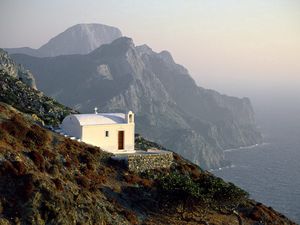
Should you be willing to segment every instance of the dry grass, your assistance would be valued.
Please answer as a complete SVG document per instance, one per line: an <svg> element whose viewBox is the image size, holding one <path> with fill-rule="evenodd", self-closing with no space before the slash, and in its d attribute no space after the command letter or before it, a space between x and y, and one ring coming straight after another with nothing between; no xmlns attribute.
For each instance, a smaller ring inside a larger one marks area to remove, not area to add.
<svg viewBox="0 0 300 225"><path fill-rule="evenodd" d="M85 220L86 216L99 219L89 223L76 220L77 224L96 224L100 221L106 224L107 216L118 218L131 224L201 224L202 219L212 224L237 224L236 216L222 213L196 201L192 202L193 206L177 210L185 201L170 201L160 194L155 178L129 172L121 165L109 160L110 154L103 152L99 148L76 142L53 133L28 120L21 114L7 106L0 104L0 206L1 216L17 221L24 218L46 220L61 218L73 222L75 217L79 212ZM174 170L189 177L196 182L209 175L196 166L183 159L179 155L174 154L174 166L170 169L163 169L152 171L152 175L169 174ZM273 220L282 225L285 218L277 214L273 210L262 205L251 205L242 212L244 224L251 224L266 217L266 224ZM148 217L142 222L139 218L141 211L144 214L140 217ZM23 220L22 224L30 224L30 222ZM101 204L100 208L96 208L97 203ZM71 217L69 212L74 212Z"/></svg>

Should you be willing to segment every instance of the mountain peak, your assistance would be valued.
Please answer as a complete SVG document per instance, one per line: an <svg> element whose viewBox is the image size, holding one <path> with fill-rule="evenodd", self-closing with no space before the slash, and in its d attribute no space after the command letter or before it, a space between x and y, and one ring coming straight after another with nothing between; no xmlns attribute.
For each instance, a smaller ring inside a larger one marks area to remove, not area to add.
<svg viewBox="0 0 300 225"><path fill-rule="evenodd" d="M117 28L105 25L99 24L78 24L71 27L66 30L53 38L47 43L38 50L46 55L51 56L63 55L78 54L87 54L102 45L110 43L116 39L122 36L121 31Z"/></svg>
<svg viewBox="0 0 300 225"><path fill-rule="evenodd" d="M98 55L110 55L115 57L123 54L120 53L125 53L130 49L134 49L135 47L133 40L131 38L123 36L115 40L111 43L106 45L103 45L93 51L88 55L90 55L97 58L100 56Z"/></svg>
<svg viewBox="0 0 300 225"><path fill-rule="evenodd" d="M106 25L93 23L88 24L77 24L67 29L61 33L56 36L52 38L45 44L38 49L24 48L16 48L4 49L11 54L17 53L21 53L33 56L40 57L52 57L60 55L83 54L87 54L104 44L108 44L117 39L122 37L122 33L118 28Z"/></svg>
<svg viewBox="0 0 300 225"><path fill-rule="evenodd" d="M112 42L112 45L119 45L131 47L135 47L133 40L134 39L124 36L122 37L121 37L117 39Z"/></svg>
<svg viewBox="0 0 300 225"><path fill-rule="evenodd" d="M165 50L162 51L158 54L159 58L160 58L166 62L169 63L175 63L173 58L170 52L169 52Z"/></svg>
<svg viewBox="0 0 300 225"><path fill-rule="evenodd" d="M148 45L144 44L136 47L137 51L142 55L145 54L151 54L155 53L153 51Z"/></svg>
<svg viewBox="0 0 300 225"><path fill-rule="evenodd" d="M98 30L110 28L111 29L118 30L120 34L120 36L122 36L121 32L118 28L111 26L103 24L95 23L79 23L81 24L77 24L72 26L68 28L63 32L62 33L66 32L67 31L77 30L79 29L83 30L87 29Z"/></svg>

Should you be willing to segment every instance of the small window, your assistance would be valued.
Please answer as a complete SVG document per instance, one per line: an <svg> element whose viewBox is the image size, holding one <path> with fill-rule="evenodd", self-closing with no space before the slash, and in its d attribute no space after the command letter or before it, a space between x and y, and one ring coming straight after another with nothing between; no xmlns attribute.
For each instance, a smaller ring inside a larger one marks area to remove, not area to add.
<svg viewBox="0 0 300 225"><path fill-rule="evenodd" d="M109 131L105 131L105 137L109 137Z"/></svg>
<svg viewBox="0 0 300 225"><path fill-rule="evenodd" d="M129 122L132 123L132 114L130 114L129 117Z"/></svg>

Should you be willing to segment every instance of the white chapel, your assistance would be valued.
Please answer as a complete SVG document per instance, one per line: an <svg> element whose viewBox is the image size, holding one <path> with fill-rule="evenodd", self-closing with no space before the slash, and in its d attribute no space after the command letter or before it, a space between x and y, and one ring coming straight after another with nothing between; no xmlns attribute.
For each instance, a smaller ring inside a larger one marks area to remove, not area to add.
<svg viewBox="0 0 300 225"><path fill-rule="evenodd" d="M126 114L122 113L97 113L96 109L94 114L75 114L69 115L62 121L61 128L66 135L72 136L88 144L92 145L97 146L106 151L117 154L120 153L131 153L135 152L134 143L135 128L134 117L134 113L130 111Z"/></svg>

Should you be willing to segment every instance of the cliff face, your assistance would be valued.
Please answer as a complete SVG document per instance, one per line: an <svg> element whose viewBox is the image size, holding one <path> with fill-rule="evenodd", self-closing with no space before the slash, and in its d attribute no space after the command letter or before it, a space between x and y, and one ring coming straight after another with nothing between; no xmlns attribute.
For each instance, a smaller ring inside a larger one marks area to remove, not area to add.
<svg viewBox="0 0 300 225"><path fill-rule="evenodd" d="M248 145L261 141L261 137L255 125L254 113L249 99L245 98L241 99L220 94L215 91L202 88L197 86L194 81L189 75L187 70L183 67L175 63L170 53L164 51L160 53L155 53L148 47L148 51L137 49L140 54L147 69L154 72L169 94L171 98L175 101L177 106L183 111L183 115L192 129L200 134L203 128L202 122L210 123L207 131L208 135L216 140L218 145L222 148L229 148ZM144 50L148 46L143 46Z"/></svg>
<svg viewBox="0 0 300 225"><path fill-rule="evenodd" d="M114 40L122 36L121 31L117 28L105 25L99 24L79 24L68 28L68 29L49 40L49 42L45 44L38 49L34 49L26 47L20 48L7 48L6 50L11 54L18 53L30 55L40 57L51 57L60 55L81 54L86 54L104 44L110 43Z"/></svg>
<svg viewBox="0 0 300 225"><path fill-rule="evenodd" d="M123 37L116 40L110 44L104 45L87 55L62 56L53 58L38 58L22 55L13 55L12 57L35 73L37 84L42 91L67 105L75 108L82 112L91 112L96 105L102 111L120 111L133 110L137 116L137 132L148 138L176 151L196 163L206 168L217 167L224 165L223 153L222 149L231 148L255 144L261 142L262 138L255 125L254 114L249 99L245 98L241 99L222 95L215 91L198 87L185 68L175 63L169 52L156 53L146 46L136 47L131 39Z"/></svg>
<svg viewBox="0 0 300 225"><path fill-rule="evenodd" d="M11 76L18 79L22 80L24 83L33 88L36 89L36 85L35 80L32 74L29 70L27 70L21 65L16 64L3 49L0 49L0 70L4 71L5 72Z"/></svg>

